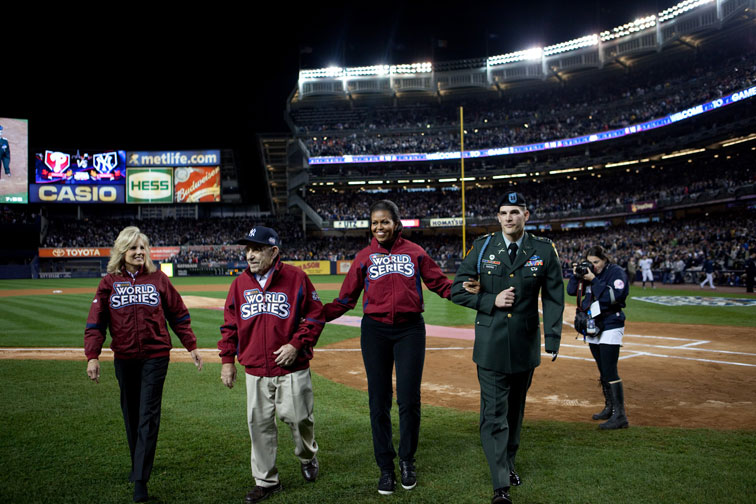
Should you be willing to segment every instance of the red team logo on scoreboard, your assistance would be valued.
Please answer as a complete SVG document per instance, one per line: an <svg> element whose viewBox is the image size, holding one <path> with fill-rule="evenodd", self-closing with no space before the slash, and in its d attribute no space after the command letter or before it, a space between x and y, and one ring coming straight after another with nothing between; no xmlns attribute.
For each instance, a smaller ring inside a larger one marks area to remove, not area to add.
<svg viewBox="0 0 756 504"><path fill-rule="evenodd" d="M44 163L51 170L45 174L50 179L65 179L71 176L70 164L70 155L66 153L55 151L46 150L45 153Z"/></svg>

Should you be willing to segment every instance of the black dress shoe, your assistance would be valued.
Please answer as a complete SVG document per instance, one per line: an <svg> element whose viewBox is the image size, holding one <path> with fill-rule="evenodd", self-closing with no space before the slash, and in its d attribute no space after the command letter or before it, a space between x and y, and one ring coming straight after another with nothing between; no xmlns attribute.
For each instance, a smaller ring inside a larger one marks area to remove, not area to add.
<svg viewBox="0 0 756 504"><path fill-rule="evenodd" d="M266 487L256 486L245 496L245 503L250 504L258 502L263 500L269 497L269 496L282 490L282 485L280 481L275 485L270 487Z"/></svg>
<svg viewBox="0 0 756 504"><path fill-rule="evenodd" d="M409 461L401 460L399 464L400 468L401 480L402 487L406 490L411 490L416 486L417 482L417 478L414 460Z"/></svg>
<svg viewBox="0 0 756 504"><path fill-rule="evenodd" d="M521 479L515 470L511 470L509 475L510 481L510 485L513 486L518 486L522 484L522 480Z"/></svg>
<svg viewBox="0 0 756 504"><path fill-rule="evenodd" d="M509 494L509 487L502 487L494 491L494 495L492 500L492 504L512 504L511 498Z"/></svg>
<svg viewBox="0 0 756 504"><path fill-rule="evenodd" d="M381 473L378 484L378 490L379 494L384 495L389 495L393 494L396 487L396 478L393 470L382 470Z"/></svg>
<svg viewBox="0 0 756 504"><path fill-rule="evenodd" d="M317 479L319 472L319 464L317 458L313 457L309 462L301 463L301 471L304 478L307 482L313 482Z"/></svg>

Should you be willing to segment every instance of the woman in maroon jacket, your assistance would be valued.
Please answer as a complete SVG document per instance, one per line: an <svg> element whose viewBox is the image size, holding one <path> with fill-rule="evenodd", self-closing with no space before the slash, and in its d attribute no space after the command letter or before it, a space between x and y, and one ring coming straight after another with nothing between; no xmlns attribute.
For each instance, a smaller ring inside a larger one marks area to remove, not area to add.
<svg viewBox="0 0 756 504"><path fill-rule="evenodd" d="M450 299L451 282L421 247L401 237L402 226L397 205L388 200L380 200L370 207L371 230L373 237L371 244L357 254L343 283L338 298L324 307L326 321L331 321L354 307L363 290L363 317L361 325L361 348L368 381L369 404L374 452L381 474L378 486L379 493L386 495L393 493L396 483L394 468L395 451L392 440L390 412L392 401L392 371L396 364L397 399L400 431L399 454L402 487L408 490L416 486L415 455L418 444L420 421L420 389L425 352L425 327L422 315L424 308L421 279L428 288L443 298Z"/></svg>
<svg viewBox="0 0 756 504"><path fill-rule="evenodd" d="M99 356L104 342L106 329L110 331L115 371L120 386L120 400L132 462L130 478L135 484L133 501L140 502L148 500L147 484L153 466L160 420L162 390L168 366L171 343L166 320L189 353L198 369L202 370L202 359L196 348L196 338L191 328L189 313L182 299L165 274L157 270L150 258L149 240L137 227L131 226L122 230L112 248L106 276L102 279L92 302L84 336L88 377L99 383L100 371Z"/></svg>

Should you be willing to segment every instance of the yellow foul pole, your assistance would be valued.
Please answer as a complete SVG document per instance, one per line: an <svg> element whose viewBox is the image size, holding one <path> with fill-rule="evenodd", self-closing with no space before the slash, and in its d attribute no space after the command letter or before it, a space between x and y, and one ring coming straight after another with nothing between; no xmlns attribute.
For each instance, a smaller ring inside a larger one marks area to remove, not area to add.
<svg viewBox="0 0 756 504"><path fill-rule="evenodd" d="M467 252L466 241L466 223L465 200L465 177L464 158L463 154L464 150L464 130L463 107L460 106L459 110L460 124L460 139L461 179L461 192L462 214L462 243L463 245L462 254L463 259Z"/></svg>

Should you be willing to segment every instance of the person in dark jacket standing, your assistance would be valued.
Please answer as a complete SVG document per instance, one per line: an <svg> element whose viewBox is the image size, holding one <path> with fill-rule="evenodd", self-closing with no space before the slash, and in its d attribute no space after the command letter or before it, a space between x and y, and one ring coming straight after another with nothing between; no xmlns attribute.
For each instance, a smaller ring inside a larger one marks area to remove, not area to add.
<svg viewBox="0 0 756 504"><path fill-rule="evenodd" d="M182 299L165 274L157 270L150 257L149 239L137 227L131 226L122 230L113 245L106 275L101 281L91 305L84 338L88 377L99 383L100 371L99 357L105 339L106 329L110 331L115 371L119 383L121 405L132 463L130 478L135 484L133 498L135 502L143 502L149 499L147 488L155 455L161 412L162 390L168 368L171 342L166 320L190 354L198 370L202 369L202 359L197 350L196 339L191 327L190 315Z"/></svg>
<svg viewBox="0 0 756 504"><path fill-rule="evenodd" d="M4 167L5 174L8 178L11 175L10 170L10 164L11 158L10 145L7 139L3 138L3 128L4 127L0 126L0 167Z"/></svg>
<svg viewBox="0 0 756 504"><path fill-rule="evenodd" d="M542 298L545 350L556 359L560 344L564 303L564 292L561 263L553 243L548 239L532 235L523 229L530 216L523 194L510 191L501 198L496 209L501 231L478 238L458 269L452 288L452 302L477 310L473 359L476 364L481 393L480 430L482 446L490 469L494 493L492 504L511 504L510 487L519 485L523 482L515 468L515 459L519 446L527 392L531 384L534 371L541 361L541 336L538 308L539 292Z"/></svg>
<svg viewBox="0 0 756 504"><path fill-rule="evenodd" d="M421 413L420 390L425 352L425 326L422 314L424 308L421 279L429 289L443 298L449 299L451 283L431 257L422 248L401 236L402 227L398 207L390 200L380 200L370 206L370 224L373 238L369 246L358 252L345 278L338 297L324 308L326 321L334 320L354 307L363 290L363 316L361 326L361 349L367 376L371 425L375 459L381 471L378 486L379 494L388 495L394 492L396 485L394 461L397 455L393 445L390 412L392 404L392 371L396 365L397 397L400 433L399 450L401 481L403 488L410 490L416 486L415 454L418 446Z"/></svg>
<svg viewBox="0 0 756 504"><path fill-rule="evenodd" d="M625 413L623 384L618 374L618 359L624 333L625 315L622 310L629 292L628 279L623 269L610 261L600 246L594 246L587 251L586 258L592 265L592 271L588 270L581 278L573 272L567 287L567 294L574 296L578 293L579 282L583 282L585 296L582 300L582 309L590 314L590 317L597 321L595 325L601 329L600 334L584 335L600 372L600 379L606 405L602 411L593 415L593 420L607 420L598 426L602 429L614 429L627 428L629 423Z"/></svg>
<svg viewBox="0 0 756 504"><path fill-rule="evenodd" d="M750 293L754 293L754 284L756 281L756 251L752 251L749 253L749 257L746 261L745 266L745 276L746 292Z"/></svg>
<svg viewBox="0 0 756 504"><path fill-rule="evenodd" d="M251 471L256 485L245 497L245 503L257 502L283 490L276 465L277 441L276 415L290 427L295 446L294 453L300 462L302 475L307 482L314 482L319 474L319 464L316 456L318 449L314 434L313 395L309 362L313 356L313 349L324 326L322 302L305 272L280 260L280 242L278 234L271 228L257 226L236 243L246 245L245 254L249 267L232 282L225 304L224 321L218 346L222 362L221 379L224 385L232 389L237 376L235 358L244 366L246 379L248 425L251 442Z"/></svg>

